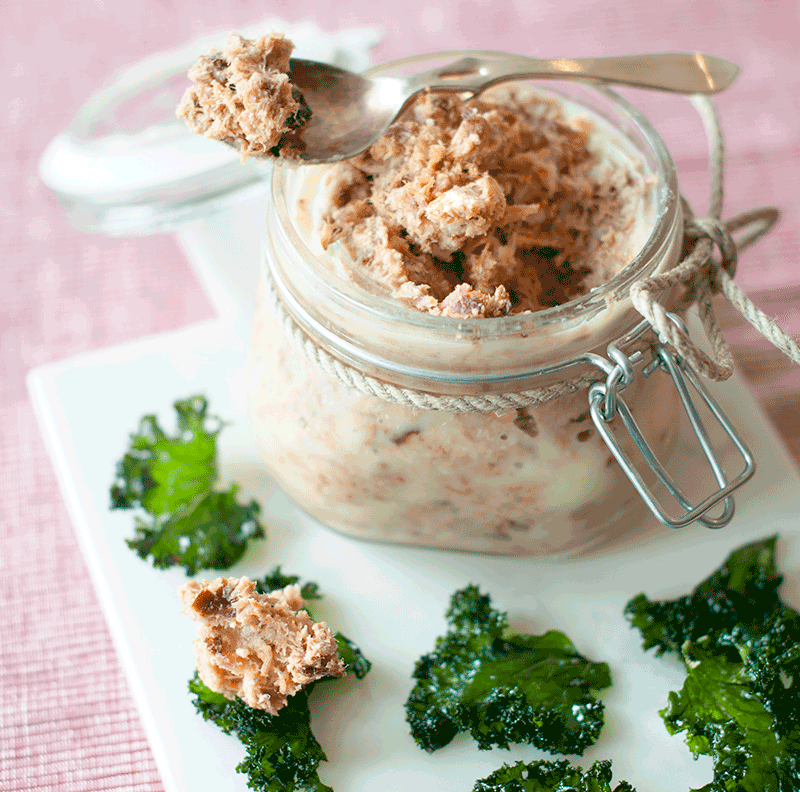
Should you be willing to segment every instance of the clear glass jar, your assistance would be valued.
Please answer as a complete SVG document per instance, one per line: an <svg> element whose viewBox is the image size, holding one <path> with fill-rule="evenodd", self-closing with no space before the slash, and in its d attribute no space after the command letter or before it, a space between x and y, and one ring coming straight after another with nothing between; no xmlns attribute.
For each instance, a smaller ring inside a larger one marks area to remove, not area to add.
<svg viewBox="0 0 800 792"><path fill-rule="evenodd" d="M266 464L285 491L305 510L328 527L359 538L441 548L524 555L572 554L588 549L644 524L641 500L593 425L585 389L536 405L502 411L452 412L407 406L361 392L304 353L303 348L389 386L441 395L482 397L550 387L599 370L577 360L587 353L605 355L608 344L627 337L642 320L627 298L632 282L672 267L682 252L683 228L676 174L668 151L648 121L626 101L608 89L567 82L544 87L620 133L640 156L645 176L653 182L653 227L640 253L609 282L566 304L534 313L470 320L433 316L369 292L334 272L317 253L294 208L313 178L309 169L274 168L271 201L267 214L263 270L248 364L249 400L254 429ZM669 377L636 377L623 394L656 455L668 455L677 426L678 400ZM416 58L381 67L387 70L425 67ZM298 328L305 340L297 344Z"/></svg>

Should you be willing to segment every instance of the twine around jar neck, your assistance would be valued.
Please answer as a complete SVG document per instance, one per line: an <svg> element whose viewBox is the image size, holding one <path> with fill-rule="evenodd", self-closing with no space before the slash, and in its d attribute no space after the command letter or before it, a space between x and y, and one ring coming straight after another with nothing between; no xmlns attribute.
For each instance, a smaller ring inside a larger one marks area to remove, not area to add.
<svg viewBox="0 0 800 792"><path fill-rule="evenodd" d="M680 357L706 378L717 381L729 379L734 370L732 355L716 319L711 300L713 294L722 293L750 324L796 363L800 364L800 346L769 317L756 307L733 281L739 253L769 231L778 220L779 212L775 207L764 207L741 214L727 221L721 221L724 193L724 144L716 107L708 97L696 95L690 98L702 119L709 142L710 197L707 217L696 217L683 198L685 256L670 271L635 282L630 289L632 304L664 342L670 345ZM505 412L543 403L586 388L604 377L600 371L566 380L551 386L498 394L476 395L442 395L392 384L363 373L331 355L305 333L285 308L268 272L265 277L266 295L272 301L277 321L288 338L312 362L332 377L365 395L414 408L450 412ZM711 354L706 353L695 344L684 330L668 316L667 308L658 302L660 295L678 284L684 288L677 311L682 312L696 303L703 327L711 346ZM734 240L733 233L740 233L739 241Z"/></svg>

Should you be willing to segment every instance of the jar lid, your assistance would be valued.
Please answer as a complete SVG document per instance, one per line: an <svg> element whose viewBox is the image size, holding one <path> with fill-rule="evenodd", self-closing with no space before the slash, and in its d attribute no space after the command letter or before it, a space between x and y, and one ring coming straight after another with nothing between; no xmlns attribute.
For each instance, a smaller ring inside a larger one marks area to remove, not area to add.
<svg viewBox="0 0 800 792"><path fill-rule="evenodd" d="M155 55L126 69L113 83L93 94L80 109L68 127L51 141L40 161L39 175L61 204L72 224L82 230L115 235L147 234L168 231L194 218L205 216L268 192L257 161L241 162L240 154L223 144L191 133L174 112L188 84L186 73L197 57L222 44L228 31L206 36L181 49ZM368 66L368 49L381 38L376 28L362 28L326 33L310 23L292 25L273 19L240 30L243 36L253 38L274 30L284 32L294 42L296 56L330 62L357 71Z"/></svg>

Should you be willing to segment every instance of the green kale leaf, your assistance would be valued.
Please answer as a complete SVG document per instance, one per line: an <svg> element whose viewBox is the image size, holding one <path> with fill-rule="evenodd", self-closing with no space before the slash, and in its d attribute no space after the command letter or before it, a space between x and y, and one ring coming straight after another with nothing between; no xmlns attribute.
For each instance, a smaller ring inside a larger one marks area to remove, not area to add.
<svg viewBox="0 0 800 792"><path fill-rule="evenodd" d="M612 773L610 761L597 761L585 773L579 768L570 765L566 760L548 761L541 760L528 763L518 762L512 766L505 765L487 777L476 782L472 792L636 792L631 785L624 781L612 789L611 782Z"/></svg>
<svg viewBox="0 0 800 792"><path fill-rule="evenodd" d="M357 645L337 631L334 635L337 642L337 651L347 670L353 672L357 679L361 679L368 673L371 668L371 662L366 659Z"/></svg>
<svg viewBox="0 0 800 792"><path fill-rule="evenodd" d="M274 716L262 710L251 708L239 698L230 699L209 689L196 672L189 682L189 689L193 696L193 705L202 717L215 723L224 732L235 736L245 745L245 757L235 770L248 776L248 788L263 792L333 792L332 788L322 783L318 774L319 763L326 760L325 753L311 731L310 722L309 696L315 685L334 680L323 679L309 685L289 698L286 705ZM337 649L348 673L352 672L357 679L363 678L371 668L371 664L354 643L340 633L336 633ZM300 577L282 574L280 567L275 567L267 576L255 582L257 591L264 593L298 582ZM317 584L307 583L301 586L301 591L308 591L314 599L322 599Z"/></svg>
<svg viewBox="0 0 800 792"><path fill-rule="evenodd" d="M245 746L247 755L235 770L248 775L248 787L261 792L332 792L331 787L322 784L318 775L318 765L327 758L310 729L310 711L308 705L308 694L310 686L291 697L283 708L275 716L250 707L238 698L230 700L208 689L196 673L189 683L189 689L194 695L194 706L205 719L213 721L226 733L236 735Z"/></svg>
<svg viewBox="0 0 800 792"><path fill-rule="evenodd" d="M242 506L236 499L237 485L233 484L228 491L208 492L172 514L155 516L148 520L136 517L134 538L126 543L144 559L151 557L154 568L162 568L183 565L189 575L203 569L226 569L235 564L244 553L249 539L263 536L263 530L258 521L259 505L254 501Z"/></svg>
<svg viewBox="0 0 800 792"><path fill-rule="evenodd" d="M674 601L650 602L642 594L630 601L625 612L644 637L644 648L656 647L657 653L676 652L684 659L687 676L681 690L669 694L668 705L660 712L670 734L685 732L687 744L695 756L710 755L714 762L714 779L699 792L789 792L800 787L800 615L781 601L777 589L782 579L776 569L775 553L777 536L738 548L714 574L700 584L692 594Z"/></svg>
<svg viewBox="0 0 800 792"><path fill-rule="evenodd" d="M684 642L732 629L737 625L758 625L774 611L784 609L777 592L783 577L776 571L775 554L777 536L746 545L734 551L719 569L695 588L692 594L670 601L651 601L642 593L630 600L625 609L625 614L633 626L641 631L645 651L655 646L657 655L667 652L680 656Z"/></svg>
<svg viewBox="0 0 800 792"><path fill-rule="evenodd" d="M209 416L207 400L199 395L174 403L177 414L177 434L172 438L164 432L153 414L141 418L137 432L131 435L129 449L117 465L115 481L110 491L112 509L141 509L142 515L135 518L133 539L126 542L143 559L151 558L154 567L161 568L183 565L188 576L202 569L227 569L243 556L249 539L264 537L264 531L258 520L260 506L253 500L243 506L237 499L238 487L234 484L227 490L217 490L216 439L223 425L219 419Z"/></svg>
<svg viewBox="0 0 800 792"><path fill-rule="evenodd" d="M733 648L726 654L706 639L684 647L687 676L681 691L670 693L667 707L660 711L668 730L672 734L685 732L687 744L695 756L710 755L714 760L714 781L705 788L709 792L785 792L800 789L798 758L800 735L796 721L798 707L795 702L785 712L786 699L779 705L757 681L747 660L748 649L742 643L737 653Z"/></svg>
<svg viewBox="0 0 800 792"><path fill-rule="evenodd" d="M551 631L541 635L509 635L506 615L493 609L488 595L482 595L475 585L454 593L447 613L448 633L437 639L435 650L418 660L413 675L417 681L406 703L406 718L414 738L424 750L431 752L446 745L460 732L469 732L482 750L525 742L551 752L580 754L598 738L603 722L603 704L595 698L596 692L612 684L607 664L591 662L579 654L570 640L561 632Z"/></svg>

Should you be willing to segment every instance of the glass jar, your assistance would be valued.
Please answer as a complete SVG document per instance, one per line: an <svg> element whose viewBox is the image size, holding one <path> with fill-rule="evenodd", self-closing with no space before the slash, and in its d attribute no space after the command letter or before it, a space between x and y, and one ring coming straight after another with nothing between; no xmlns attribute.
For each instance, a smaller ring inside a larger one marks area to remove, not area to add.
<svg viewBox="0 0 800 792"><path fill-rule="evenodd" d="M609 282L563 305L532 313L470 320L429 315L368 291L337 273L321 258L297 209L298 201L312 199L315 169L275 167L271 178L272 199L267 211L264 257L248 366L249 400L253 425L265 462L280 485L303 509L325 525L354 537L431 547L523 555L571 554L583 551L644 524L640 498L594 426L584 387L540 403L465 411L420 408L413 395L447 397L478 401L534 391L541 395L570 381L601 377L586 355L605 355L609 344L617 341L626 354L645 341L632 335L641 320L627 296L633 282L673 267L682 251L683 227L676 175L669 153L650 123L630 104L607 88L564 82L545 90L616 132L639 156L644 177L652 182L652 227L638 255ZM668 455L678 423L678 399L670 378L638 376L625 390L625 399L655 454ZM418 58L381 67L384 73L421 66ZM389 400L372 394L384 383Z"/></svg>

